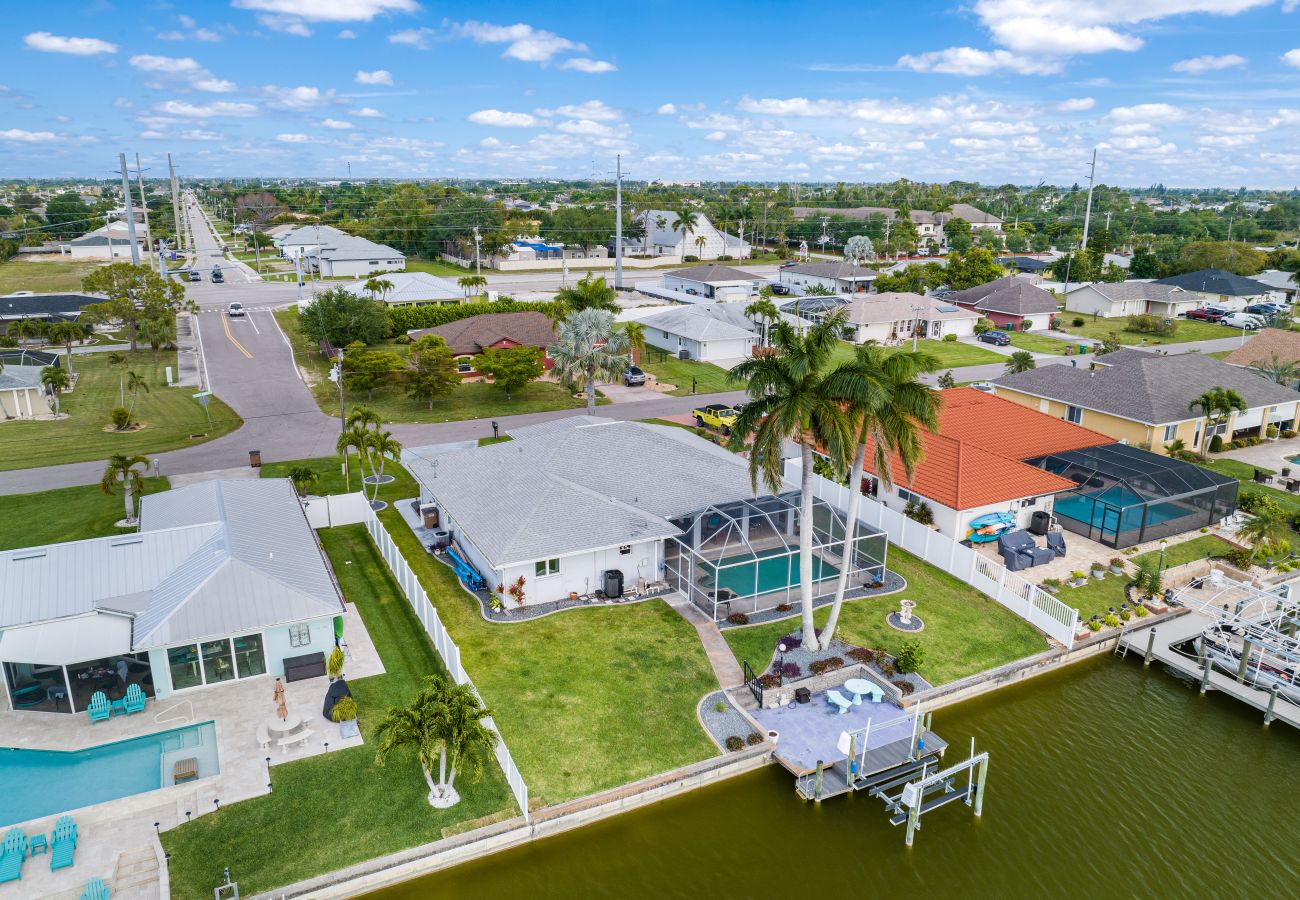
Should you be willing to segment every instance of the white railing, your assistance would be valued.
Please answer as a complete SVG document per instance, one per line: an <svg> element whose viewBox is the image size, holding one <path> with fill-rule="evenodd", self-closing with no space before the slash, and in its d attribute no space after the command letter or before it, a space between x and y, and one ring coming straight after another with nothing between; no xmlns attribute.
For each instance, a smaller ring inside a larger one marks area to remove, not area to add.
<svg viewBox="0 0 1300 900"><path fill-rule="evenodd" d="M859 504L858 520L886 532L889 542L968 584L1013 612L1069 649L1073 647L1078 621L1078 611L996 562L938 532L911 519L864 495ZM848 488L814 473L812 478L815 495L842 512L847 510ZM800 465L798 460L787 460L785 478L791 484L800 484Z"/></svg>
<svg viewBox="0 0 1300 900"><path fill-rule="evenodd" d="M414 572L383 525L372 512L365 521L368 532L442 659L456 684L469 684L481 701L481 695L461 663L460 651L443 624ZM519 806L526 820L530 821L528 788L492 718L487 716L482 722L498 734L495 755Z"/></svg>

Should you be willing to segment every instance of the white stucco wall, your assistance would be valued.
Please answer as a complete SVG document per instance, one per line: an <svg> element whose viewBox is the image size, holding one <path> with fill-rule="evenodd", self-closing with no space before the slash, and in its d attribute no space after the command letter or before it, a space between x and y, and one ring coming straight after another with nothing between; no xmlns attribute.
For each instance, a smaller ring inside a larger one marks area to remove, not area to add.
<svg viewBox="0 0 1300 900"><path fill-rule="evenodd" d="M366 259L352 260L331 260L327 258L319 258L318 263L322 275L326 277L350 276L360 277L379 272L404 271L406 267L406 260L402 257L377 257L373 260Z"/></svg>
<svg viewBox="0 0 1300 900"><path fill-rule="evenodd" d="M956 510L928 498L924 498L934 514L934 523L938 531L948 537L958 541L966 539L971 520L992 512L1010 512L1015 515L1017 528L1027 528L1034 510L1053 510L1054 495L1043 495L1037 497L1025 498L985 505L962 510ZM901 513L907 504L898 494L898 488L896 484L892 489L887 490L882 487L876 499L889 508Z"/></svg>
<svg viewBox="0 0 1300 900"><path fill-rule="evenodd" d="M508 586L521 575L525 578L525 605L544 603L567 598L572 591L581 594L591 593L603 587L603 571L617 569L623 572L625 591L635 586L638 577L651 581L658 580L662 561L662 541L632 543L629 554L621 554L617 547L608 548L561 557L559 574L541 577L536 576L534 561L509 567L503 571L500 583ZM509 604L510 598L502 598Z"/></svg>
<svg viewBox="0 0 1300 900"><path fill-rule="evenodd" d="M291 647L289 641L289 630L287 626L268 630L263 633L263 643L268 676L279 676L284 674L284 659L321 652L328 656L334 647L334 635L333 616L309 621L310 643L304 646Z"/></svg>

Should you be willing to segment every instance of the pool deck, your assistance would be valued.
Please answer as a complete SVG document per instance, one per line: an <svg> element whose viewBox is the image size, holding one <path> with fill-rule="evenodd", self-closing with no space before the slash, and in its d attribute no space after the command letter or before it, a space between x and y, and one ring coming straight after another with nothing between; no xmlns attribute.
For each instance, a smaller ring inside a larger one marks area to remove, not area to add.
<svg viewBox="0 0 1300 900"><path fill-rule="evenodd" d="M868 751L911 738L913 728L912 719L900 707L888 702L873 702L865 698L860 705L852 706L848 713L841 714L827 702L825 693L813 694L809 703L789 705L772 709L755 709L748 712L764 729L778 731L779 737L774 756L796 775L815 771L819 760L828 765L846 759L847 755L836 747L841 733L857 731L874 722L868 741Z"/></svg>
<svg viewBox="0 0 1300 900"><path fill-rule="evenodd" d="M49 870L48 855L26 860L18 887L0 886L0 898L77 897L89 878L102 877L116 900L159 897L158 869L155 853L155 822L163 831L222 805L267 793L269 756L272 767L322 753L327 740L330 752L362 744L362 738L341 739L338 726L320 717L328 680L323 677L285 684L288 707L299 712L313 733L303 748L261 750L256 739L256 727L275 711L272 696L274 679L266 676L185 691L160 701L150 699L144 712L92 724L85 714L0 710L0 743L7 747L72 751L213 720L219 751L220 775L19 823L29 835L51 832L59 814L71 814L79 826L74 865L56 872ZM350 655L344 669L351 680L383 673L383 665L354 605L345 604L344 620Z"/></svg>

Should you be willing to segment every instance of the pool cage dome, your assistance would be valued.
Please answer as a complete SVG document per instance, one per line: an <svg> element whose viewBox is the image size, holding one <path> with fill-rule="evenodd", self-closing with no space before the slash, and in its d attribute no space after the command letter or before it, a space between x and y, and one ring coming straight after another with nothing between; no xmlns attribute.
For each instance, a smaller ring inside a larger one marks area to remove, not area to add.
<svg viewBox="0 0 1300 900"><path fill-rule="evenodd" d="M672 521L683 533L665 542L665 579L718 622L735 613L753 614L785 604L799 604L800 556L800 492L789 492L714 505ZM888 536L878 528L859 522L851 553L845 553L845 515L819 498L813 500L811 567L814 599L833 595L841 568L847 560L850 590L883 578Z"/></svg>
<svg viewBox="0 0 1300 900"><path fill-rule="evenodd" d="M1053 509L1061 527L1116 549L1165 538L1214 524L1233 513L1237 507L1238 481L1185 462L1119 443L1053 454L1029 461L1033 465L1076 482L1077 489L1056 496Z"/></svg>

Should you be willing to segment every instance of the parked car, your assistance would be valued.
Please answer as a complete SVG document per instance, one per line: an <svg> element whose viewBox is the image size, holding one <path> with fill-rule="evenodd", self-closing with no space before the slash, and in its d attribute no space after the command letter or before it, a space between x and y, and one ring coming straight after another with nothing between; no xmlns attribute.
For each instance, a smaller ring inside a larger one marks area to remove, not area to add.
<svg viewBox="0 0 1300 900"><path fill-rule="evenodd" d="M731 427L738 417L738 413L733 407L722 404L711 404L706 406L697 408L692 411L697 427L707 427L719 429L723 435L730 435Z"/></svg>
<svg viewBox="0 0 1300 900"><path fill-rule="evenodd" d="M991 330L983 333L977 336L977 340L983 342L1001 346L1011 345L1011 341L1009 335L1004 332L995 330Z"/></svg>
<svg viewBox="0 0 1300 900"><path fill-rule="evenodd" d="M968 386L983 392L992 394L995 390L993 383L986 381L976 381L978 382L973 382Z"/></svg>
<svg viewBox="0 0 1300 900"><path fill-rule="evenodd" d="M623 382L627 387L644 385L646 380L644 371L637 366L633 365L623 371Z"/></svg>
<svg viewBox="0 0 1300 900"><path fill-rule="evenodd" d="M190 271L188 274L188 281L192 283L195 282L201 282L202 278L201 273L197 271Z"/></svg>
<svg viewBox="0 0 1300 900"><path fill-rule="evenodd" d="M1244 312L1234 312L1225 316L1219 320L1219 324L1236 328L1255 329L1263 327L1267 324L1267 320L1260 316Z"/></svg>
<svg viewBox="0 0 1300 900"><path fill-rule="evenodd" d="M792 293L790 286L781 282L770 282L768 286L773 294L778 295L788 295Z"/></svg>
<svg viewBox="0 0 1300 900"><path fill-rule="evenodd" d="M1270 318L1278 314L1286 311L1287 307L1277 304L1269 302L1247 305L1244 311L1248 313L1260 315Z"/></svg>
<svg viewBox="0 0 1300 900"><path fill-rule="evenodd" d="M233 302L228 305L227 314L231 317L245 317L245 310L241 303Z"/></svg>
<svg viewBox="0 0 1300 900"><path fill-rule="evenodd" d="M1219 307L1208 306L1191 310L1186 313L1186 318L1200 320L1210 322L1217 322L1227 315L1229 310Z"/></svg>

